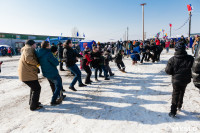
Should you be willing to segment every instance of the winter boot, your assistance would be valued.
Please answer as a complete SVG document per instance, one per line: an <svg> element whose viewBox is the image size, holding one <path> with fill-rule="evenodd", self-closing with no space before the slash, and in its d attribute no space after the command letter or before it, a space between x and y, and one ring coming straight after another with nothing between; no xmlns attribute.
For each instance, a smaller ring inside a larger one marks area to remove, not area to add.
<svg viewBox="0 0 200 133"><path fill-rule="evenodd" d="M30 108L31 112L32 111L38 110L43 108L43 106L39 105L35 108Z"/></svg>
<svg viewBox="0 0 200 133"><path fill-rule="evenodd" d="M91 84L91 82L85 82L85 84Z"/></svg>
<svg viewBox="0 0 200 133"><path fill-rule="evenodd" d="M78 91L73 87L69 87L69 89L71 89L73 91Z"/></svg>
<svg viewBox="0 0 200 133"><path fill-rule="evenodd" d="M107 77L106 79L105 77L105 80L109 80L111 79Z"/></svg>
<svg viewBox="0 0 200 133"><path fill-rule="evenodd" d="M114 76L114 73L113 73L111 74L110 75L110 76Z"/></svg>
<svg viewBox="0 0 200 133"><path fill-rule="evenodd" d="M99 77L105 77L103 75L99 75Z"/></svg>
<svg viewBox="0 0 200 133"><path fill-rule="evenodd" d="M170 117L175 118L176 115L170 112L169 115Z"/></svg>
<svg viewBox="0 0 200 133"><path fill-rule="evenodd" d="M59 101L51 102L51 104L50 102L51 106L55 106L61 104L61 101L57 100Z"/></svg>
<svg viewBox="0 0 200 133"><path fill-rule="evenodd" d="M79 87L86 87L88 85L82 84L80 84Z"/></svg>
<svg viewBox="0 0 200 133"><path fill-rule="evenodd" d="M100 81L96 78L95 81L98 82Z"/></svg>

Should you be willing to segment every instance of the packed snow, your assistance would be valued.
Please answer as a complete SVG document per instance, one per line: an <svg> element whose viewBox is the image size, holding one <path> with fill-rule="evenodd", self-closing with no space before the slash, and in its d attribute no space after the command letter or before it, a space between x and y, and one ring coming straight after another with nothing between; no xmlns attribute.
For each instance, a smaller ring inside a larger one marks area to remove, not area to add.
<svg viewBox="0 0 200 133"><path fill-rule="evenodd" d="M17 71L19 55L12 58L6 57L0 58L4 62L0 76L0 133L30 133L42 132L63 133L61 132L70 133L124 133L147 132L162 133L169 132L200 132L200 97L199 90L195 88L192 82L187 86L187 88L184 99L183 110L179 113L175 119L168 116L169 110L170 112L172 90L171 77L165 73L165 69L168 59L173 56L174 51L172 50L167 54L163 51L160 62L153 64L150 62L133 66L130 58L124 58L127 73L119 72L113 61L110 66L115 74L110 81L104 81L103 78L99 78L101 82L96 82L84 88L79 88L76 84L75 88L79 90L75 93L68 89L70 83L73 77L67 76L67 72L60 72L61 77L62 76L64 89L68 91L64 92L67 97L60 106L50 106L50 102L52 94L48 81L40 75L40 82L42 89L40 97L40 102L44 105L44 109L37 111L30 111L28 103L30 90L28 86L19 81ZM86 73L82 70L82 79L84 80ZM91 79L94 81L94 74Z"/></svg>

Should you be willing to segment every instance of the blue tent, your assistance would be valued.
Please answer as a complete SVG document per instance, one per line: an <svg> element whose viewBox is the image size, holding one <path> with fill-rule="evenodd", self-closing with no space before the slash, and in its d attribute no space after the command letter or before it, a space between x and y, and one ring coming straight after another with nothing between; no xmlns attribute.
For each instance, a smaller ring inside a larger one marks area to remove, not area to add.
<svg viewBox="0 0 200 133"><path fill-rule="evenodd" d="M84 50L86 46L92 50L92 46L93 42L96 42L93 40L84 40L80 41L80 47L81 51L85 51Z"/></svg>
<svg viewBox="0 0 200 133"><path fill-rule="evenodd" d="M0 45L0 50L6 48L6 49L10 47L11 46L5 45Z"/></svg>
<svg viewBox="0 0 200 133"><path fill-rule="evenodd" d="M56 45L60 42L64 43L66 40L71 40L71 38L67 37L57 37L59 38L54 38L50 39L50 43L52 44L53 43Z"/></svg>

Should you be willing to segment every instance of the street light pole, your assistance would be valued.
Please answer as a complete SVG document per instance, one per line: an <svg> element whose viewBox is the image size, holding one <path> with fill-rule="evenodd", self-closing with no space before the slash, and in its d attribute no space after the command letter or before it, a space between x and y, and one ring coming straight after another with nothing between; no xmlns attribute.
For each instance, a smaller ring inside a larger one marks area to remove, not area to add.
<svg viewBox="0 0 200 133"><path fill-rule="evenodd" d="M172 24L171 23L169 24L170 28L170 39L171 37L171 32Z"/></svg>
<svg viewBox="0 0 200 133"><path fill-rule="evenodd" d="M128 35L129 37L128 32L129 28L127 26L127 42L128 40Z"/></svg>
<svg viewBox="0 0 200 133"><path fill-rule="evenodd" d="M189 15L189 36L188 34L189 43L190 45L190 41L191 29L191 17L192 15L190 10Z"/></svg>
<svg viewBox="0 0 200 133"><path fill-rule="evenodd" d="M145 39L144 36L144 5L146 5L146 3L142 3L144 4L141 4L143 12L143 43Z"/></svg>

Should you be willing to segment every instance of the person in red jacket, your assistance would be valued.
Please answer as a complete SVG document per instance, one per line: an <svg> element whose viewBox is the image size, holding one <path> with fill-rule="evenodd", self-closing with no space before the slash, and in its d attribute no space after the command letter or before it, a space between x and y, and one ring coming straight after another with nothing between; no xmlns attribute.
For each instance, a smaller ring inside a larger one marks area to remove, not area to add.
<svg viewBox="0 0 200 133"><path fill-rule="evenodd" d="M156 42L156 46L159 46L160 45L160 41L158 37L155 41Z"/></svg>
<svg viewBox="0 0 200 133"><path fill-rule="evenodd" d="M8 56L12 57L12 53L11 48L8 48L8 53L7 51L8 55Z"/></svg>
<svg viewBox="0 0 200 133"><path fill-rule="evenodd" d="M167 39L165 43L166 52L168 53L169 51L170 43L171 42Z"/></svg>
<svg viewBox="0 0 200 133"><path fill-rule="evenodd" d="M86 48L84 52L83 55L84 53L83 59L82 66L85 71L87 74L85 81L85 84L91 84L91 82L92 82L90 78L92 73L90 67L89 68L90 63L92 60L89 53L90 51L87 49Z"/></svg>

